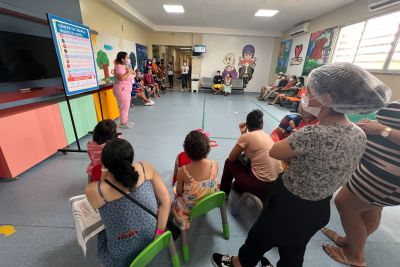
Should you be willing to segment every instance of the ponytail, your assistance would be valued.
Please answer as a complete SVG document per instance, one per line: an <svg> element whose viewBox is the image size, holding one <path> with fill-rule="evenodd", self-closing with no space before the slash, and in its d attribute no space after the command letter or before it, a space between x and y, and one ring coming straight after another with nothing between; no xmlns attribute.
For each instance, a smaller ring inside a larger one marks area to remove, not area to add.
<svg viewBox="0 0 400 267"><path fill-rule="evenodd" d="M132 163L127 160L123 160L120 164L114 171L110 170L109 171L114 174L116 180L121 183L124 187L128 188L131 190L136 186L139 176L139 174L132 165Z"/></svg>
<svg viewBox="0 0 400 267"><path fill-rule="evenodd" d="M132 165L134 156L134 152L132 147L130 143L126 140L117 138L107 142L102 151L101 159L103 166L107 168L109 172L113 174L116 181L117 181L130 190L134 188L138 182L139 174Z"/></svg>

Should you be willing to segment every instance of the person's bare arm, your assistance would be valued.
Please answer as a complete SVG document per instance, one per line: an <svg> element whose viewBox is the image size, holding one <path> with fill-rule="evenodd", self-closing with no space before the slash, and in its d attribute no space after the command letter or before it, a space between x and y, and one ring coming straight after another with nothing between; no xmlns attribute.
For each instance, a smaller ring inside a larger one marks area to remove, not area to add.
<svg viewBox="0 0 400 267"><path fill-rule="evenodd" d="M286 139L283 140L278 142L273 145L269 153L269 155L273 158L280 160L286 160L286 161L294 157L295 155L295 153L291 147Z"/></svg>
<svg viewBox="0 0 400 267"><path fill-rule="evenodd" d="M380 135L382 131L389 127L382 124L375 120L363 120L357 123L357 125L368 135ZM392 128L392 129L387 139L399 145L400 145L400 131Z"/></svg>
<svg viewBox="0 0 400 267"><path fill-rule="evenodd" d="M157 200L158 200L159 204L158 208L157 229L165 230L167 223L169 215L171 202L170 203L170 198L168 190L163 181L158 173L154 168L154 167L147 163L147 167L152 170L153 175L152 177L152 181L155 194Z"/></svg>
<svg viewBox="0 0 400 267"><path fill-rule="evenodd" d="M231 151L229 155L228 159L233 162L234 161L236 161L244 150L242 147L237 144L235 144L235 145Z"/></svg>

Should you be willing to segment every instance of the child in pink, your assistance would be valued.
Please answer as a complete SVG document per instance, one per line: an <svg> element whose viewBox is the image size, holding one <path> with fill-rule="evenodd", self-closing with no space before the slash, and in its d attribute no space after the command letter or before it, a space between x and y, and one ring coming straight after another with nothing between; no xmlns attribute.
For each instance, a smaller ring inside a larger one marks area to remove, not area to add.
<svg viewBox="0 0 400 267"><path fill-rule="evenodd" d="M92 171L93 173L93 168L97 165L101 164L101 156L102 150L106 142L117 137L117 126L115 122L111 120L107 119L100 122L95 126L93 133L93 140L87 143L87 149L89 158L91 161L87 168L87 173L89 177L89 181L92 182L97 180L101 177L94 177Z"/></svg>
<svg viewBox="0 0 400 267"><path fill-rule="evenodd" d="M134 76L133 75L133 70L128 66L129 60L128 54L125 52L119 52L115 61L116 65L114 71L115 82L113 87L113 91L117 101L120 115L120 128L132 128L128 121L128 117L131 100L132 85Z"/></svg>

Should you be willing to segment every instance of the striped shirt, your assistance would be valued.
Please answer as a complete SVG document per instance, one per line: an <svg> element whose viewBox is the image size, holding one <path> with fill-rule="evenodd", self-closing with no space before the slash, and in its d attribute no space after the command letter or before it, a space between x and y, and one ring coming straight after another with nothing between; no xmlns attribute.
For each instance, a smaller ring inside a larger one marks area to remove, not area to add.
<svg viewBox="0 0 400 267"><path fill-rule="evenodd" d="M362 200L373 205L380 206L389 206L400 205L400 145L399 145L380 135L368 135L367 148L362 158L358 167L347 185L350 191L356 195ZM396 130L400 130L400 100L389 104L386 108L379 110L376 117L379 122L384 125L392 128Z"/></svg>

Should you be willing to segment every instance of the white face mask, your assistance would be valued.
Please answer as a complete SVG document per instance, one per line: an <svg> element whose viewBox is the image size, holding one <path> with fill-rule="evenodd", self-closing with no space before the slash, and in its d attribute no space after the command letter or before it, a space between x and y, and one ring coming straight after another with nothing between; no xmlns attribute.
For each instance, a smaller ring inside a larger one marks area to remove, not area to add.
<svg viewBox="0 0 400 267"><path fill-rule="evenodd" d="M130 67L131 63L131 60L128 58L126 61L126 65L129 65Z"/></svg>
<svg viewBox="0 0 400 267"><path fill-rule="evenodd" d="M316 117L318 117L321 111L321 107L310 107L309 104L310 98L307 96L303 95L301 99L301 105L304 111L305 111L311 114Z"/></svg>

